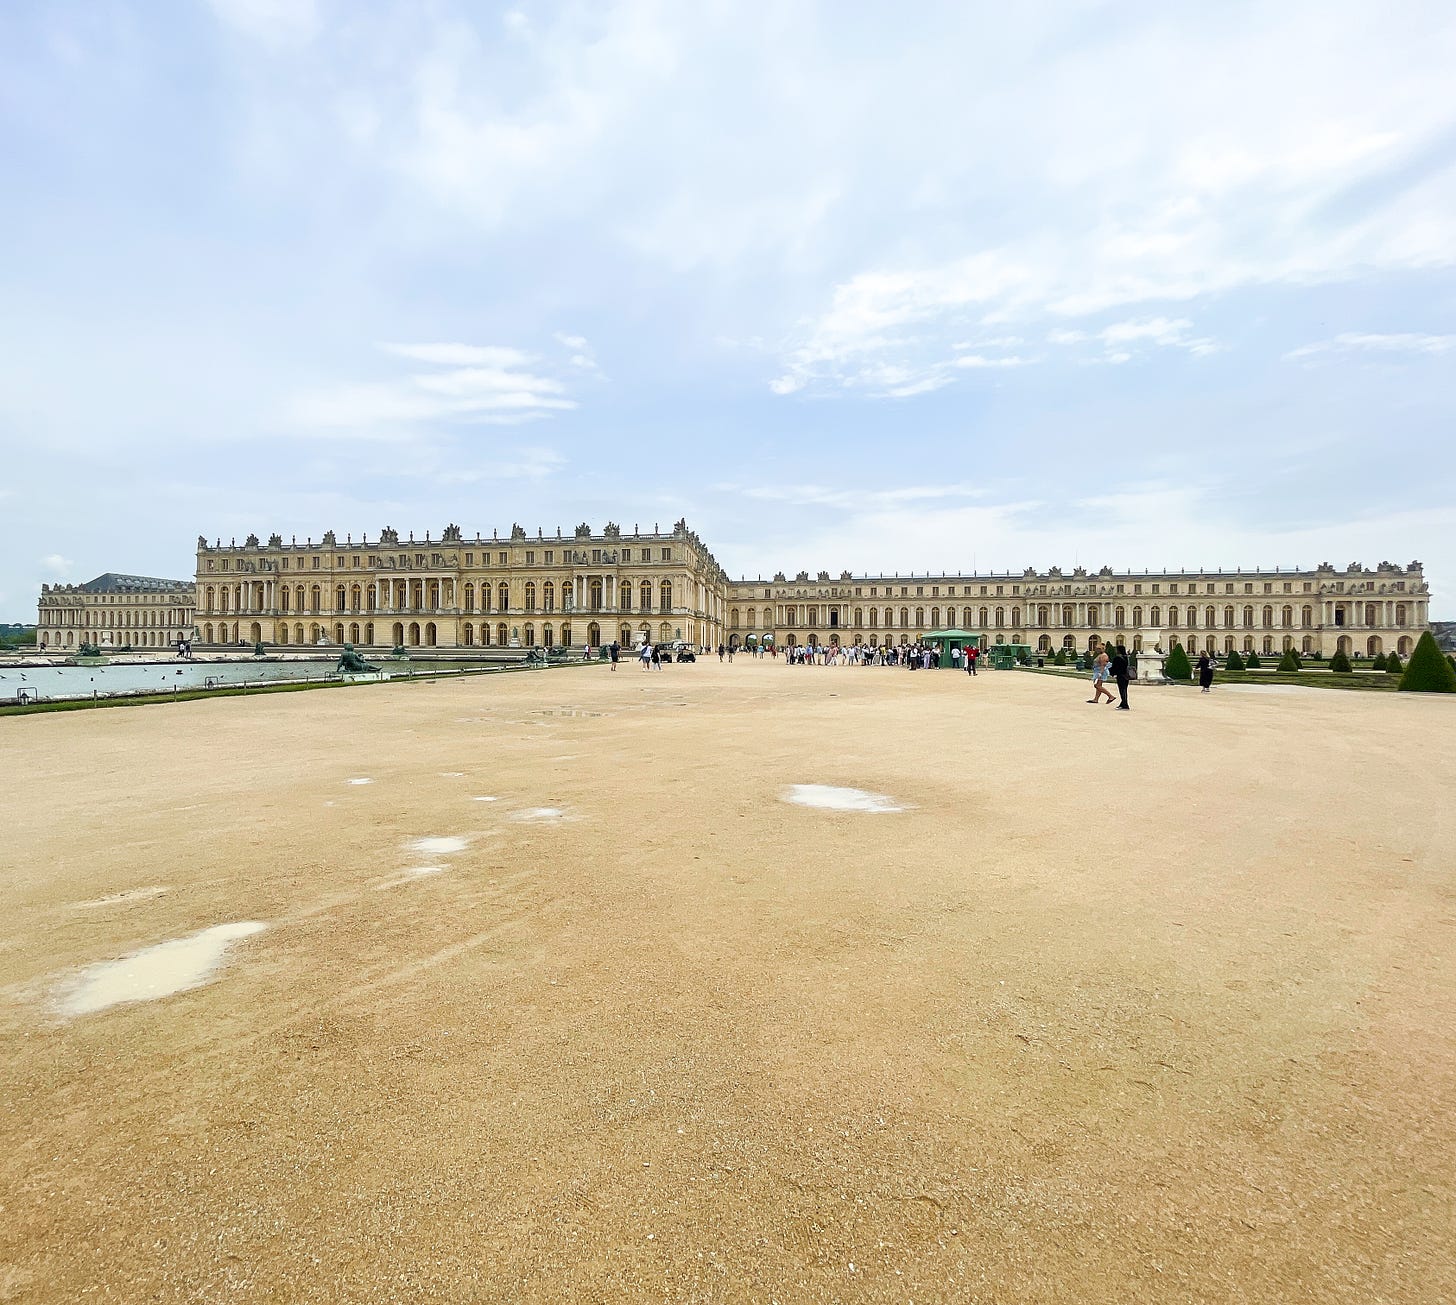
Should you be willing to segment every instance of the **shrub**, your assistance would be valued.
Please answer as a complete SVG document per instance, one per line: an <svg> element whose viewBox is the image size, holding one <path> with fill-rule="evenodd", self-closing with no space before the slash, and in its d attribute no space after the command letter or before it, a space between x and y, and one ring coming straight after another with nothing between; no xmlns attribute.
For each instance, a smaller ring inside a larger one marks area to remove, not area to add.
<svg viewBox="0 0 1456 1305"><path fill-rule="evenodd" d="M1375 671L1384 671L1386 666L1386 659L1384 654L1380 653L1375 656L1371 663L1371 669Z"/></svg>
<svg viewBox="0 0 1456 1305"><path fill-rule="evenodd" d="M1282 672L1297 672L1301 670L1301 664L1293 649L1285 650L1280 660L1277 669Z"/></svg>
<svg viewBox="0 0 1456 1305"><path fill-rule="evenodd" d="M1192 677L1192 668L1187 655L1181 644L1175 644L1165 663L1164 674L1170 679L1184 681L1190 681Z"/></svg>
<svg viewBox="0 0 1456 1305"><path fill-rule="evenodd" d="M1052 663L1057 666L1067 666L1067 656L1065 646L1058 649Z"/></svg>
<svg viewBox="0 0 1456 1305"><path fill-rule="evenodd" d="M1351 673L1352 668L1349 659L1343 651L1338 651L1330 658L1329 668L1331 672L1340 673Z"/></svg>
<svg viewBox="0 0 1456 1305"><path fill-rule="evenodd" d="M1399 691L1436 692L1456 692L1456 662L1451 658L1443 657L1430 631L1425 631L1417 643L1398 687Z"/></svg>
<svg viewBox="0 0 1456 1305"><path fill-rule="evenodd" d="M1261 668L1262 663L1256 652L1251 651L1246 658L1246 668L1252 670Z"/></svg>
<svg viewBox="0 0 1456 1305"><path fill-rule="evenodd" d="M1241 671L1245 669L1245 664L1237 649L1230 651L1227 656L1225 664L1226 670L1233 671Z"/></svg>
<svg viewBox="0 0 1456 1305"><path fill-rule="evenodd" d="M1396 652L1391 652L1386 658L1385 667L1385 671L1390 674L1402 674L1404 669L1400 659Z"/></svg>

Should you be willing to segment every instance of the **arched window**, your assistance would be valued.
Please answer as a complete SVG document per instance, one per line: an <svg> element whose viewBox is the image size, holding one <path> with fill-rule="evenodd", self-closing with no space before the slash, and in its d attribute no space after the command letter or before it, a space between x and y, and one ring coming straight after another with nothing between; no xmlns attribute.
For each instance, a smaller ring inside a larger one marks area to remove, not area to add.
<svg viewBox="0 0 1456 1305"><path fill-rule="evenodd" d="M633 589L630 582L622 581L619 587L619 606L622 611L630 612L632 608ZM624 640L623 643L630 643L630 640Z"/></svg>
<svg viewBox="0 0 1456 1305"><path fill-rule="evenodd" d="M665 613L671 611L673 605L672 594L672 582L664 579L660 584L660 610Z"/></svg>
<svg viewBox="0 0 1456 1305"><path fill-rule="evenodd" d="M1406 603L1396 604L1396 626L1403 627L1408 624Z"/></svg>
<svg viewBox="0 0 1456 1305"><path fill-rule="evenodd" d="M1265 605L1262 610L1262 622L1263 628L1267 629L1272 628L1274 621L1273 606ZM1267 647L1265 651L1271 651Z"/></svg>
<svg viewBox="0 0 1456 1305"><path fill-rule="evenodd" d="M910 622L910 614L908 608L901 608L899 615L901 629L908 629Z"/></svg>
<svg viewBox="0 0 1456 1305"><path fill-rule="evenodd" d="M524 592L524 611L529 612L535 612L536 608L536 587L535 582L529 581L525 583Z"/></svg>
<svg viewBox="0 0 1456 1305"><path fill-rule="evenodd" d="M1167 623L1170 628L1176 629L1179 624L1179 610L1176 604L1170 606L1168 610L1168 619Z"/></svg>
<svg viewBox="0 0 1456 1305"><path fill-rule="evenodd" d="M523 645L529 648L535 646L535 628L533 623L527 623L523 628Z"/></svg>
<svg viewBox="0 0 1456 1305"><path fill-rule="evenodd" d="M344 586L341 584L336 586L336 592L335 596L336 602L336 606L335 610L341 612L346 609L346 591Z"/></svg>
<svg viewBox="0 0 1456 1305"><path fill-rule="evenodd" d="M1254 625L1254 610L1252 606L1246 605L1243 609L1242 616L1243 626L1251 629Z"/></svg>
<svg viewBox="0 0 1456 1305"><path fill-rule="evenodd" d="M1293 607L1289 605L1285 605L1282 610L1282 626L1287 629L1293 627Z"/></svg>
<svg viewBox="0 0 1456 1305"><path fill-rule="evenodd" d="M1267 655L1272 655L1274 646L1272 636L1266 635L1263 638L1263 652Z"/></svg>
<svg viewBox="0 0 1456 1305"><path fill-rule="evenodd" d="M730 619L730 628L736 630L740 628L740 611L736 606L730 609L729 617Z"/></svg>
<svg viewBox="0 0 1456 1305"><path fill-rule="evenodd" d="M1126 625L1125 608L1121 606L1115 607L1114 624L1120 629Z"/></svg>
<svg viewBox="0 0 1456 1305"><path fill-rule="evenodd" d="M652 611L652 587L650 581L643 580L640 585L640 608L644 613Z"/></svg>
<svg viewBox="0 0 1456 1305"><path fill-rule="evenodd" d="M499 583L497 590L497 611L503 613L507 612L510 608L509 587L505 581Z"/></svg>
<svg viewBox="0 0 1456 1305"><path fill-rule="evenodd" d="M1211 629L1216 627L1217 623L1217 615L1216 608L1211 605L1205 608L1204 617L1204 623L1205 627Z"/></svg>
<svg viewBox="0 0 1456 1305"><path fill-rule="evenodd" d="M871 607L868 612L869 616L869 626L876 629L878 625L878 609Z"/></svg>
<svg viewBox="0 0 1456 1305"><path fill-rule="evenodd" d="M466 647L474 646L474 623L466 622L463 627L463 642Z"/></svg>
<svg viewBox="0 0 1456 1305"><path fill-rule="evenodd" d="M312 585L310 596L311 602L311 612L316 615L321 613L321 587L318 585Z"/></svg>
<svg viewBox="0 0 1456 1305"><path fill-rule="evenodd" d="M473 612L475 608L475 587L473 583L467 583L464 587L464 603L466 612Z"/></svg>
<svg viewBox="0 0 1456 1305"><path fill-rule="evenodd" d="M496 638L499 645L504 646L508 644L509 640L508 626L504 623L498 623L496 627Z"/></svg>
<svg viewBox="0 0 1456 1305"><path fill-rule="evenodd" d="M1159 606L1153 606L1150 610L1149 624L1153 627L1160 627L1161 623L1161 610Z"/></svg>
<svg viewBox="0 0 1456 1305"><path fill-rule="evenodd" d="M1310 605L1306 605L1301 608L1301 625L1307 628L1313 624L1313 610Z"/></svg>
<svg viewBox="0 0 1456 1305"><path fill-rule="evenodd" d="M1097 604L1089 604L1087 608L1087 622L1090 627L1095 628L1100 625L1100 606Z"/></svg>
<svg viewBox="0 0 1456 1305"><path fill-rule="evenodd" d="M853 617L854 625L857 629L864 625L862 610L861 608L855 607Z"/></svg>
<svg viewBox="0 0 1456 1305"><path fill-rule="evenodd" d="M1141 606L1134 606L1132 610L1133 615L1132 622L1135 627L1142 627L1143 623L1143 610Z"/></svg>
<svg viewBox="0 0 1456 1305"><path fill-rule="evenodd" d="M1004 608L999 606L995 608L995 626L998 630L1004 628L1005 621L1004 618Z"/></svg>
<svg viewBox="0 0 1456 1305"><path fill-rule="evenodd" d="M543 610L548 613L555 611L555 587L553 582L549 580L543 583L542 594ZM547 641L548 647L550 642L548 637Z"/></svg>
<svg viewBox="0 0 1456 1305"><path fill-rule="evenodd" d="M978 610L979 628L984 629L989 628L989 612L987 607L981 606Z"/></svg>
<svg viewBox="0 0 1456 1305"><path fill-rule="evenodd" d="M1021 624L1021 610L1019 606L1012 607L1012 616L1011 621L1013 628L1019 628Z"/></svg>
<svg viewBox="0 0 1456 1305"><path fill-rule="evenodd" d="M1193 629L1197 627L1197 608L1190 604L1187 608L1187 618L1186 623L1189 629Z"/></svg>
<svg viewBox="0 0 1456 1305"><path fill-rule="evenodd" d="M1065 626L1072 626L1075 622L1075 610L1073 605L1068 604L1062 606L1062 624ZM983 615L982 623L984 627L984 609L982 609Z"/></svg>
<svg viewBox="0 0 1456 1305"><path fill-rule="evenodd" d="M543 625L542 637L543 645L548 649L554 646L553 635L553 626L550 624Z"/></svg>
<svg viewBox="0 0 1456 1305"><path fill-rule="evenodd" d="M915 609L915 624L917 628L924 628L925 618L924 614L925 610L922 606Z"/></svg>
<svg viewBox="0 0 1456 1305"><path fill-rule="evenodd" d="M752 631L757 629L757 609L752 607L747 609L746 620L747 630Z"/></svg>
<svg viewBox="0 0 1456 1305"><path fill-rule="evenodd" d="M1235 609L1231 606L1225 606L1223 610L1223 622L1224 628L1233 628L1235 619Z"/></svg>

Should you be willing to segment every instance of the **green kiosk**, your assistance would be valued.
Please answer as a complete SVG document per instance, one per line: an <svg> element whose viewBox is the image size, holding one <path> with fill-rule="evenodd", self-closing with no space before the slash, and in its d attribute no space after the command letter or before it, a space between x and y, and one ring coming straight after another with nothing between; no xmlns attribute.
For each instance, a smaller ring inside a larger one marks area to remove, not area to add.
<svg viewBox="0 0 1456 1305"><path fill-rule="evenodd" d="M958 669L952 654L952 649L958 648L964 650L974 647L982 647L984 636L958 629L939 629L920 635L920 642L935 647L939 653L939 668L944 669ZM960 669L964 669L963 662Z"/></svg>
<svg viewBox="0 0 1456 1305"><path fill-rule="evenodd" d="M1019 663L1029 663L1032 649L1029 645L1013 643L992 644L987 651L993 669L1010 669Z"/></svg>

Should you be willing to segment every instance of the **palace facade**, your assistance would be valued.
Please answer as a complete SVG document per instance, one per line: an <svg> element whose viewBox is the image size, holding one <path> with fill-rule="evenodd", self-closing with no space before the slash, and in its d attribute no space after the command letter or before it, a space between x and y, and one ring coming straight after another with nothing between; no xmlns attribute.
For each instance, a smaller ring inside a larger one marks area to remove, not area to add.
<svg viewBox="0 0 1456 1305"><path fill-rule="evenodd" d="M202 643L337 644L384 647L506 648L599 646L616 638L626 645L642 640L714 645L723 638L727 576L698 536L679 520L670 531L624 530L609 522L598 535L583 523L571 536L529 535L517 524L507 537L466 537L458 526L449 525L438 539L406 537L386 528L375 540L339 541L331 530L318 542L248 537L243 543L197 540L198 637Z"/></svg>
<svg viewBox="0 0 1456 1305"><path fill-rule="evenodd" d="M1407 656L1429 621L1429 593L1419 561L1405 567L1386 561L1369 570L1357 561L1340 570L1325 562L1313 570L1279 570L1115 572L1107 566L1096 572L1028 569L1020 574L865 576L799 573L791 582L780 572L770 582L737 580L729 585L727 623L729 642L771 641L781 646L803 643L905 643L932 629L955 628L982 635L982 643L1025 644L1040 653L1089 648L1105 641L1141 649L1146 631L1157 631L1165 649L1179 643L1190 653L1238 651L1277 655L1289 648L1301 653L1363 655L1394 651Z"/></svg>
<svg viewBox="0 0 1456 1305"><path fill-rule="evenodd" d="M700 538L679 520L670 531L578 526L571 536L512 528L508 536L468 536L452 524L436 539L385 529L374 541L326 534L319 540L197 541L195 635L203 644L355 644L366 647L515 648L683 641L696 645L908 643L931 629L957 627L982 636L983 643L1022 643L1041 653L1090 647L1104 641L1140 647L1149 630L1189 651L1334 654L1409 653L1429 620L1429 592L1419 562L1287 570L1115 572L1111 569L948 575L776 574L772 580L730 579Z"/></svg>
<svg viewBox="0 0 1456 1305"><path fill-rule="evenodd" d="M90 581L74 585L43 585L38 605L37 649L78 649L84 642L108 648L166 648L193 636L195 603L193 582L107 572Z"/></svg>

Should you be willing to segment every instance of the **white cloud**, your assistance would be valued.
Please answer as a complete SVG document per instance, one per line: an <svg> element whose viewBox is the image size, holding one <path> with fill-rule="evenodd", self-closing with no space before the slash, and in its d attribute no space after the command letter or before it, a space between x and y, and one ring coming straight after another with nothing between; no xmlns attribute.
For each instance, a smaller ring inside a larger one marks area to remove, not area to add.
<svg viewBox="0 0 1456 1305"><path fill-rule="evenodd" d="M420 429L439 424L516 425L578 407L561 380L533 369L538 361L530 354L514 348L452 344L381 344L384 352L409 360L437 364L440 370L414 374L394 380L341 385L297 396L288 406L287 418L292 425L314 434L386 440L415 439Z"/></svg>
<svg viewBox="0 0 1456 1305"><path fill-rule="evenodd" d="M1371 334L1343 333L1329 340L1316 342L1296 348L1285 355L1289 359L1300 359L1328 353L1375 352L1433 356L1456 350L1456 335L1441 335L1410 333Z"/></svg>
<svg viewBox="0 0 1456 1305"><path fill-rule="evenodd" d="M50 554L43 557L39 560L40 569L48 576L64 578L71 574L75 564L72 560L57 554Z"/></svg>
<svg viewBox="0 0 1456 1305"><path fill-rule="evenodd" d="M316 35L320 23L314 0L207 0L211 8L221 21L251 38L267 45L276 47L306 43Z"/></svg>

